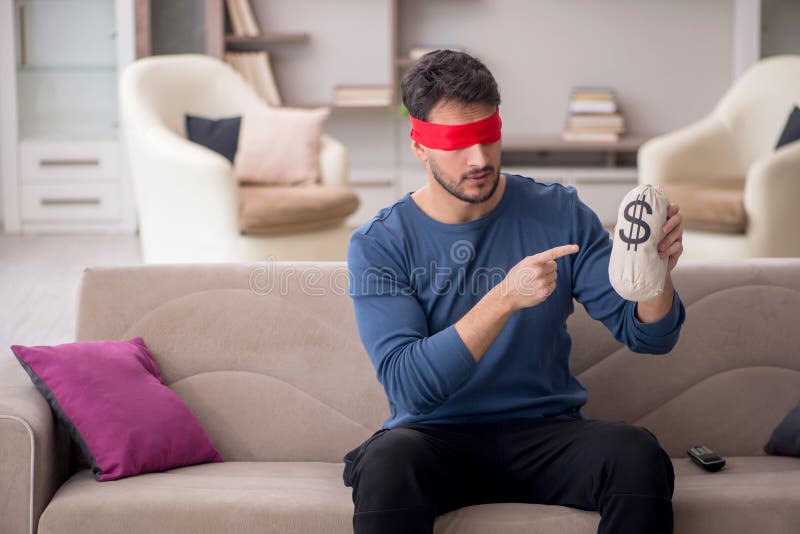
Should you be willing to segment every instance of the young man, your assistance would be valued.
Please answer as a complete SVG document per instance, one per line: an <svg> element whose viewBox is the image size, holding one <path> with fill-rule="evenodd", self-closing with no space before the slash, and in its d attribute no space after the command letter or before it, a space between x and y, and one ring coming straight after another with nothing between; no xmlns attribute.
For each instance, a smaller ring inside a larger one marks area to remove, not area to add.
<svg viewBox="0 0 800 534"><path fill-rule="evenodd" d="M501 144L500 97L494 77L482 63L467 54L442 50L425 55L402 80L402 96L411 116L412 150L425 165L429 183L384 209L352 234L348 254L351 295L361 338L387 394L391 413L381 429L345 456L344 483L353 489L355 533L432 533L435 516L467 505L495 502L554 504L601 512L601 534L671 533L674 474L670 459L649 430L628 424L584 419L579 410L588 398L585 390L569 370L570 339L565 326L575 298L635 353L667 354L676 342L686 313L669 275L681 253L681 217L673 204L668 211L661 257L669 260L663 295L648 302L624 301L609 284L608 269L612 241L594 213L579 200L574 189L499 172Z"/></svg>

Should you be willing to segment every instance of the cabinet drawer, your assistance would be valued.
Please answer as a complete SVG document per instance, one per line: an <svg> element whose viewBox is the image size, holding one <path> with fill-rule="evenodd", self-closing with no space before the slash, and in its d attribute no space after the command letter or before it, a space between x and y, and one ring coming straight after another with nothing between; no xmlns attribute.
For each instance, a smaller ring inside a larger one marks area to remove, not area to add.
<svg viewBox="0 0 800 534"><path fill-rule="evenodd" d="M118 181L120 172L119 151L119 142L80 142L68 143L29 141L20 143L19 154L20 175L23 182L47 182Z"/></svg>
<svg viewBox="0 0 800 534"><path fill-rule="evenodd" d="M24 222L64 222L113 220L121 218L121 195L120 186L115 184L72 184L68 185L53 184L21 185L21 216Z"/></svg>

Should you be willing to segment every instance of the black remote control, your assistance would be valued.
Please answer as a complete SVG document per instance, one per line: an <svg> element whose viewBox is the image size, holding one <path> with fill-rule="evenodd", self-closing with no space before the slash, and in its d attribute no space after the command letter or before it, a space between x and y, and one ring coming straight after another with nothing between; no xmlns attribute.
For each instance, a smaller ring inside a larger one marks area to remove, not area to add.
<svg viewBox="0 0 800 534"><path fill-rule="evenodd" d="M698 465L707 471L714 472L721 470L726 463L724 459L707 447L703 445L696 445L689 448L687 452L693 461Z"/></svg>

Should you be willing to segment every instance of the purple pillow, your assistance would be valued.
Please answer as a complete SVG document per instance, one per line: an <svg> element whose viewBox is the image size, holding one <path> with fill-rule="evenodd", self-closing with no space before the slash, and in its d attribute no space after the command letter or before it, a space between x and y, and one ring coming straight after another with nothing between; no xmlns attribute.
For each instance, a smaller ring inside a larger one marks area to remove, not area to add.
<svg viewBox="0 0 800 534"><path fill-rule="evenodd" d="M178 395L164 384L159 369L140 336L126 341L95 341L68 343L54 346L10 346L13 352L39 391L47 400L59 419L68 429L88 460L97 481L108 481L149 472L161 471L177 467L223 460L198 420Z"/></svg>

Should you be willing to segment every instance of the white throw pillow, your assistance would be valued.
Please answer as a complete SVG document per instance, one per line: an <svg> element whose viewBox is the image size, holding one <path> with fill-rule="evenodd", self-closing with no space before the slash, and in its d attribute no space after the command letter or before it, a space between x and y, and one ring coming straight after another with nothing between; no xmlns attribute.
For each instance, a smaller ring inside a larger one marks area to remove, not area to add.
<svg viewBox="0 0 800 534"><path fill-rule="evenodd" d="M330 113L329 108L305 109L261 106L247 109L243 114L239 135L237 154L234 159L234 174L239 182L244 183L287 185L307 184L317 182L320 177L319 155L323 125Z"/></svg>

